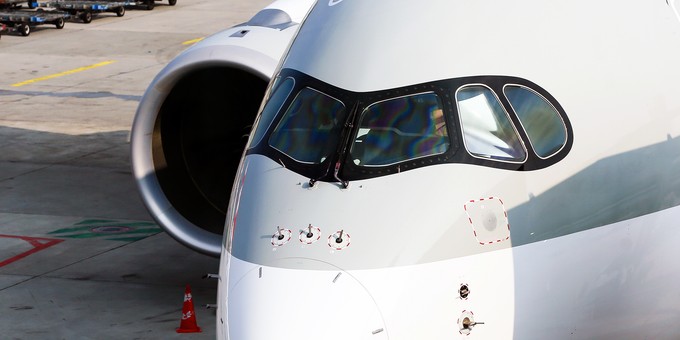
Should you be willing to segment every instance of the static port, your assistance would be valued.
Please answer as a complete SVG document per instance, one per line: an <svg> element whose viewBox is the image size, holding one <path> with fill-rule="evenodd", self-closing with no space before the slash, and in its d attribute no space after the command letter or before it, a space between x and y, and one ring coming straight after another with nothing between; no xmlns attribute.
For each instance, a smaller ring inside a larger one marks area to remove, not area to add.
<svg viewBox="0 0 680 340"><path fill-rule="evenodd" d="M469 288L467 284L462 284L459 289L459 295L461 298L462 299L467 299L470 293L470 292Z"/></svg>
<svg viewBox="0 0 680 340"><path fill-rule="evenodd" d="M463 329L470 329L472 322L469 317L465 317L462 322L462 325Z"/></svg>
<svg viewBox="0 0 680 340"><path fill-rule="evenodd" d="M457 321L459 333L463 335L469 335L474 327L480 324L484 324L481 322L476 322L473 312L464 310L460 316Z"/></svg>

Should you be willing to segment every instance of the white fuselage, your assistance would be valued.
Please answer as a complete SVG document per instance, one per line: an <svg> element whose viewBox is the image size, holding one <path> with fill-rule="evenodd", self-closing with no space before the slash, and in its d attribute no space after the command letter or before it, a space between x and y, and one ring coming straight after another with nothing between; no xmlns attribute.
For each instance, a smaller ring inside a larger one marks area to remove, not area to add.
<svg viewBox="0 0 680 340"><path fill-rule="evenodd" d="M223 243L218 300L218 337L230 339L507 339L674 338L680 335L680 294L676 288L680 275L680 108L677 81L680 77L680 24L672 7L664 1L551 2L528 0L494 3L487 1L343 1L319 1L302 25L279 69L303 73L294 81L297 87L307 77L339 94L331 98L357 93L362 96L356 107L370 107L367 94L448 79L479 76L518 77L536 83L558 101L569 121L569 142L562 159L529 171L487 158L483 163L448 160L395 172L350 180L347 188L332 180L315 181L296 170L308 165L282 156L281 146L266 144L284 109L268 121L261 117L254 129L268 129L264 139L252 142L242 161L232 192ZM476 161L482 156L471 154L463 137L456 152ZM460 136L461 119L453 119L448 126ZM457 117L455 88L448 109ZM461 297L462 286L468 287L469 295ZM532 143L522 142L528 153Z"/></svg>
<svg viewBox="0 0 680 340"><path fill-rule="evenodd" d="M473 312L476 321L485 323L474 327L469 336L478 339L541 339L550 334L558 338L626 338L644 336L671 338L680 333L680 328L674 321L680 310L673 282L680 282L680 272L675 270L680 253L679 207L561 237L510 248L508 242L498 250L446 260L428 261L426 253L416 254L413 245L429 238L457 246L456 237L475 241L472 227L464 222L455 228L462 235L431 235L426 223L413 224L412 228L395 227L395 231L374 238L366 226L393 223L402 215L420 216L416 208L400 207L390 214L372 213L370 207L353 215L364 223L339 223L341 214L325 219L311 211L308 215L303 212L317 198L329 202L324 196L335 192L351 200L369 190L375 180L353 182L347 193L334 185L325 183L314 189L297 188L285 197L272 197L265 203L275 211L288 211L300 217L298 224L281 218L281 226L296 226L289 242L281 247L270 244L276 229L258 238L276 258L268 265L243 261L224 251L221 268L220 313L219 331L230 332L230 339L314 338L322 334L325 339L370 339L457 338L460 334L458 319L467 311ZM305 178L296 178L278 164L257 155L247 160L248 170L244 188L267 172L284 175L271 177L282 186L296 187ZM385 256L380 247L387 242L398 242L404 251L391 259L395 264L405 260L426 263L380 268L361 268L364 263L372 263ZM311 245L300 242L300 231L306 218L323 227L320 239ZM351 236L351 245L340 252L328 246L327 237L342 225ZM355 255L350 253L356 249L367 248L370 258L356 259L359 268L346 270L335 264ZM460 299L459 289L464 283L471 291L467 299ZM465 200L449 209L463 211ZM247 206L246 193L242 191L240 203ZM398 200L384 196L386 206ZM302 201L299 214L291 207ZM484 191L498 192L496 184ZM437 201L420 200L423 206ZM392 233L404 234L404 241ZM382 328L381 335L372 333Z"/></svg>

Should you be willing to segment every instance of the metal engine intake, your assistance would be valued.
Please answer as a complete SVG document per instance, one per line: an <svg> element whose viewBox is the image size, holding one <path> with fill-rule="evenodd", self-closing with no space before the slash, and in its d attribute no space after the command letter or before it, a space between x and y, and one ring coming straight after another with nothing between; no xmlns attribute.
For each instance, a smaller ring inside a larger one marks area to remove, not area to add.
<svg viewBox="0 0 680 340"><path fill-rule="evenodd" d="M154 219L173 237L181 243L197 251L218 257L221 250L221 240L231 187L247 138L270 79L311 3L287 1L277 1L258 13L247 23L230 28L205 39L184 52L167 65L149 86L137 110L131 133L131 154L133 171L143 200Z"/></svg>

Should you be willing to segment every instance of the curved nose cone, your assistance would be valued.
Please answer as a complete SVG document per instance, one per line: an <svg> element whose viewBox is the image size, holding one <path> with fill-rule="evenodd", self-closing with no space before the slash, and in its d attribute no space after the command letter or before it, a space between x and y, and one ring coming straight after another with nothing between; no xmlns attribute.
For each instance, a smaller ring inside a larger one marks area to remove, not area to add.
<svg viewBox="0 0 680 340"><path fill-rule="evenodd" d="M251 264L232 258L228 298L228 327L229 339L235 340L244 339L359 339L386 340L388 337L381 314L369 292L351 275L330 264L310 259L298 258L280 259L281 266L273 267L264 267ZM314 270L286 269L280 267L293 268L314 268ZM233 276L237 272L244 273L239 277Z"/></svg>

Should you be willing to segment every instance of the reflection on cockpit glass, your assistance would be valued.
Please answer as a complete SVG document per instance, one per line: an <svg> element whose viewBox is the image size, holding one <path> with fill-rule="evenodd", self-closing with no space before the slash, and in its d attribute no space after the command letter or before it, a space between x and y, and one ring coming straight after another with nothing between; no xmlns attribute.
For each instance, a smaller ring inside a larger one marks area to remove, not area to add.
<svg viewBox="0 0 680 340"><path fill-rule="evenodd" d="M489 88L479 85L473 85L462 88L456 93L456 97L466 148L472 155L485 158L508 161L520 162L526 160L526 152L513 126L498 99Z"/></svg>
<svg viewBox="0 0 680 340"><path fill-rule="evenodd" d="M274 89L273 93L254 124L255 134L254 132L250 146L256 146L260 141L269 127L272 121L289 95L293 88L295 81L291 78L286 78L283 83L272 85ZM278 77L276 81L278 83Z"/></svg>
<svg viewBox="0 0 680 340"><path fill-rule="evenodd" d="M509 85L504 88L504 92L513 109L516 113L537 155L544 158L548 157L558 152L567 143L567 135L566 128L556 109L545 99L533 91L525 87L514 85Z"/></svg>
<svg viewBox="0 0 680 340"><path fill-rule="evenodd" d="M269 139L270 146L289 156L293 159L302 163L319 164L326 160L337 148L346 114L345 107L342 102L311 88L304 88L297 95L286 111L281 120L272 133Z"/></svg>
<svg viewBox="0 0 680 340"><path fill-rule="evenodd" d="M437 95L433 93L426 93L392 99L376 103L369 106L362 112L358 129L350 150L350 155L355 165L362 166L384 166L417 158L444 153L449 149L449 139L441 102Z"/></svg>

